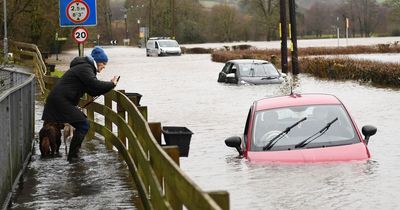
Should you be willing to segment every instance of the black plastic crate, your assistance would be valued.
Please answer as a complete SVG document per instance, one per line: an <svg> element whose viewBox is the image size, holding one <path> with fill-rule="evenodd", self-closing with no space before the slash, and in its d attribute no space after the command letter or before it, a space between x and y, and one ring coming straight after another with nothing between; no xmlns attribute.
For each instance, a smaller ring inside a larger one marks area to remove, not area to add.
<svg viewBox="0 0 400 210"><path fill-rule="evenodd" d="M166 145L177 145L179 148L180 153L180 157L188 157L190 142L193 132L189 130L189 129L185 127L169 126L162 126L162 131Z"/></svg>

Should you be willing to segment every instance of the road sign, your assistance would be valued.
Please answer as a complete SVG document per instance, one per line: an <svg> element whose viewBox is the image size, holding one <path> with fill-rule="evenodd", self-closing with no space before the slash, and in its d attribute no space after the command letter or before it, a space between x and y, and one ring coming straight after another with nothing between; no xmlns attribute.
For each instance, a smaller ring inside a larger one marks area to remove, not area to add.
<svg viewBox="0 0 400 210"><path fill-rule="evenodd" d="M59 0L59 6L60 26L63 27L89 26L97 26L97 13L96 0Z"/></svg>
<svg viewBox="0 0 400 210"><path fill-rule="evenodd" d="M78 27L74 29L73 34L73 36L72 34L74 40L79 44L85 42L88 38L88 32L85 28L81 27Z"/></svg>
<svg viewBox="0 0 400 210"><path fill-rule="evenodd" d="M67 18L71 21L77 24L79 24L85 21L86 21L89 16L90 12L90 9L86 2L82 1L74 0L76 1L71 1L67 6L66 10Z"/></svg>

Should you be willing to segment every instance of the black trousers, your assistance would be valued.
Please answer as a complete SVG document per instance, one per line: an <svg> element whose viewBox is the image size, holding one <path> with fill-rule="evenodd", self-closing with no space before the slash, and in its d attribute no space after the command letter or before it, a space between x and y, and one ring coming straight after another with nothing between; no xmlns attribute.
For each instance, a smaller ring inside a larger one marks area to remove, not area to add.
<svg viewBox="0 0 400 210"><path fill-rule="evenodd" d="M78 153L85 136L87 133L89 129L89 124L86 119L85 121L82 121L70 123L75 129L72 140L71 141L68 157L69 158L71 158L78 157Z"/></svg>

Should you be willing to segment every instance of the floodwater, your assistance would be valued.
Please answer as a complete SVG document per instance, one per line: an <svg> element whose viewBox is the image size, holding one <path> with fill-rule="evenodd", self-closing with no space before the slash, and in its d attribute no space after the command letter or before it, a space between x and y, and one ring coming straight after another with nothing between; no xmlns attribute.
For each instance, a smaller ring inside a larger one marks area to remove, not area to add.
<svg viewBox="0 0 400 210"><path fill-rule="evenodd" d="M52 158L41 158L38 143L36 141L34 153L28 166L23 176L18 188L13 195L12 204L10 209L47 209L51 210L56 209L143 209L138 194L131 178L122 159L118 157L117 153L106 149L103 140L96 138L90 141L86 141L83 145L81 151L85 161L80 163L69 164L66 159L65 152L65 145L62 143L60 150L62 157ZM42 102L36 102L36 117L35 132L39 131L43 122L40 121L43 108Z"/></svg>
<svg viewBox="0 0 400 210"><path fill-rule="evenodd" d="M122 75L117 89L124 89L128 92L136 92L143 95L141 104L148 106L149 121L159 121L165 126L185 126L195 133L193 134L188 158L181 158L181 168L205 191L226 190L230 193L231 209L396 209L400 208L400 173L398 169L400 165L400 143L397 132L400 113L400 89L385 89L355 82L331 81L321 80L302 74L293 82L294 91L298 93L326 93L333 94L340 98L350 111L355 119L359 128L367 124L375 125L378 129L378 133L372 137L369 146L372 157L369 161L338 163L303 164L298 165L262 164L253 164L239 158L235 149L226 147L224 141L228 136L242 135L248 110L254 100L269 96L288 94L290 89L289 84L257 86L241 86L221 84L216 81L223 64L210 61L210 55L183 55L179 57L145 57L145 49L123 48L105 49L110 55L110 61L106 71L100 75L104 79L109 79L113 75ZM386 55L376 55L378 60Z"/></svg>
<svg viewBox="0 0 400 210"><path fill-rule="evenodd" d="M365 45L388 44L396 44L400 41L400 37L388 37L360 38L350 38L346 40L346 39L342 37L338 39L337 38L321 39L308 39L298 40L298 48L309 47L342 47L360 45ZM194 44L190 44L182 45L185 47L192 48L192 47L215 48L221 48L224 46L230 46L242 44L246 44L260 48L280 48L280 41L249 41L245 42L221 43L214 43ZM288 46L290 46L290 41L288 38Z"/></svg>
<svg viewBox="0 0 400 210"><path fill-rule="evenodd" d="M120 75L121 79L116 89L121 89L142 94L141 104L148 107L149 122L161 122L163 126L184 126L194 132L191 141L189 157L180 159L182 169L204 191L225 190L229 191L231 209L239 210L244 209L400 209L400 160L398 126L400 111L400 89L385 89L350 81L334 81L320 80L307 75L301 75L281 85L247 86L240 86L217 83L218 73L224 64L212 62L210 54L198 55L185 55L174 57L145 57L145 49L124 47L106 48L109 58L109 63L106 70L97 76L107 81L114 75ZM239 157L235 149L225 147L224 140L229 136L242 135L248 110L253 101L265 97L290 93L290 83L295 93L327 93L336 95L347 107L355 119L359 128L367 124L375 125L378 129L377 134L371 138L369 145L372 158L366 161L335 163L301 164L253 164ZM115 153L106 151L100 140L85 143L83 150L87 160L83 165L70 165L64 160L40 160L36 154L27 172L26 185L32 185L29 196L17 197L18 202L15 208L49 209L62 208L93 208L97 209L136 208L137 192L129 183L131 181L123 163L119 162ZM368 59L389 60L385 55L369 55Z"/></svg>

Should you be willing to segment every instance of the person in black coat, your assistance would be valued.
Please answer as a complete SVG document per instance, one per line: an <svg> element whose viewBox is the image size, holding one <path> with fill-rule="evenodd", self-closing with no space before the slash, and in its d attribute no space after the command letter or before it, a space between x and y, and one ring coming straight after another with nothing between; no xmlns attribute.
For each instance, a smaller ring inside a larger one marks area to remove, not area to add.
<svg viewBox="0 0 400 210"><path fill-rule="evenodd" d="M117 76L115 76L109 81L102 81L97 79L96 74L104 70L108 60L108 58L103 49L99 47L95 47L91 52L91 56L81 57L77 57L72 60L70 64L70 69L58 80L56 84L50 92L47 98L42 117L43 122L67 123L71 124L75 129L71 142L67 160L73 162L83 160L78 157L78 153L82 142L89 129L89 124L84 113L77 106L81 97L86 93L92 96L98 96L106 93L114 88L117 83Z"/></svg>

